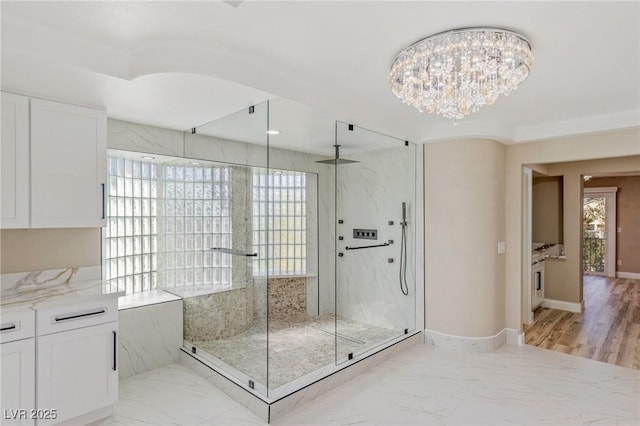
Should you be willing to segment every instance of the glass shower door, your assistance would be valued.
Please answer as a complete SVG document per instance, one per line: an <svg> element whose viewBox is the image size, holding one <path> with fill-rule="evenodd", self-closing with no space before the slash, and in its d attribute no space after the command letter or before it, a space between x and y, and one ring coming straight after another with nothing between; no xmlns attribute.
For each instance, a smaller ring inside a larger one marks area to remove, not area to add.
<svg viewBox="0 0 640 426"><path fill-rule="evenodd" d="M201 235L202 257L195 260L180 258L181 262L188 261L187 268L203 267L202 276L191 274L188 279L174 283L172 291L183 296L184 316L184 338L187 349L203 359L215 368L264 396L268 396L268 341L267 282L259 273L261 265L265 263L267 254L261 247L261 241L267 236L256 228L267 214L267 198L254 194L254 188L261 182L268 164L267 147L268 103L264 102L196 128L193 132L185 134L185 155L191 158L184 162L186 166L203 169L204 184L185 194L184 216L179 229L175 224L176 238L182 244L190 238L189 234Z"/></svg>
<svg viewBox="0 0 640 426"><path fill-rule="evenodd" d="M416 148L414 144L347 123L337 122L336 134L337 158L335 167L336 225L336 303L335 314L336 342L336 363L342 363L404 334L415 328L415 176Z"/></svg>
<svg viewBox="0 0 640 426"><path fill-rule="evenodd" d="M334 133L334 120L307 106L281 98L269 100L269 166L265 173L267 208L267 237L266 242L267 260L260 273L268 278L269 358L269 396L283 395L317 380L317 370L327 367L334 368L334 341L333 300L329 288L333 290L333 272L327 266L333 263L333 241L330 235L333 211L321 208L333 199L332 168L316 161L327 158L314 153L317 141L332 140Z"/></svg>

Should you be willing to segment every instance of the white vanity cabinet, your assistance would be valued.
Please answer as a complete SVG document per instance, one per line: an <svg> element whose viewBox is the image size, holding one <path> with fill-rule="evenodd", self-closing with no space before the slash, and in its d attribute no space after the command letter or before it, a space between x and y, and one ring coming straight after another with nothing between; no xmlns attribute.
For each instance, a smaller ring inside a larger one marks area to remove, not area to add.
<svg viewBox="0 0 640 426"><path fill-rule="evenodd" d="M60 228L81 227L90 228L103 226L105 218L106 164L106 111L2 92L2 215L0 223L1 228Z"/></svg>
<svg viewBox="0 0 640 426"><path fill-rule="evenodd" d="M0 181L1 206L0 223L1 228L29 228L29 204L30 200L29 181L29 99L23 96L2 92L1 96L2 106L1 126Z"/></svg>
<svg viewBox="0 0 640 426"><path fill-rule="evenodd" d="M37 425L55 424L72 419L70 423L85 424L110 414L112 405L117 401L118 389L117 342L118 322L117 299L113 298L100 302L89 303L39 310L37 318L38 331L37 368L37 402L39 411L45 413L49 410L56 410L56 419L39 419Z"/></svg>
<svg viewBox="0 0 640 426"><path fill-rule="evenodd" d="M0 330L0 356L1 384L0 423L4 425L33 425L32 413L35 406L35 312L27 309L19 311L3 310Z"/></svg>

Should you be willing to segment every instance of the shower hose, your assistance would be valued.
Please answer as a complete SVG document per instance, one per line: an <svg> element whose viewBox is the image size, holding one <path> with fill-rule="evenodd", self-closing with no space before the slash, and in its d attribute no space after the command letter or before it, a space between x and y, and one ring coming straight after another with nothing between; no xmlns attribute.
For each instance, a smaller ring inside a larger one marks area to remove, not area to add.
<svg viewBox="0 0 640 426"><path fill-rule="evenodd" d="M408 295L409 293L406 277L407 259L407 242L406 229L407 223L405 219L401 224L402 229L400 257L400 271L399 275L400 287L401 290L404 295Z"/></svg>

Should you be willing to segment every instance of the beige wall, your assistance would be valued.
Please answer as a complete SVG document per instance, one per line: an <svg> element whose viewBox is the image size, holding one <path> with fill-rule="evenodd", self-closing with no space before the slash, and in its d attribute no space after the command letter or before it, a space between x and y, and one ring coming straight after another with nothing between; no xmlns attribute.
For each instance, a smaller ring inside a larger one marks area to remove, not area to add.
<svg viewBox="0 0 640 426"><path fill-rule="evenodd" d="M616 234L616 255L617 259L621 260L622 264L617 266L616 270L620 272L640 273L640 176L619 176L615 177L600 177L591 179L584 184L585 187L617 187L616 202L617 206L616 211L616 227L621 228L621 232Z"/></svg>
<svg viewBox="0 0 640 426"><path fill-rule="evenodd" d="M0 230L0 273L13 273L81 266L94 266L100 264L100 238L99 229L93 228L80 228L76 229L43 229L21 230Z"/></svg>
<svg viewBox="0 0 640 426"><path fill-rule="evenodd" d="M522 260L522 233L523 229L522 210L522 165L542 164L640 155L640 128L610 132L508 146L506 156L506 233L507 247L505 284L506 294L505 310L506 328L522 329L522 314L523 310L522 291L523 274L527 269ZM581 203L580 173L573 172L571 177L564 176L564 214L565 222L564 231L565 251L567 259L561 269L568 278L568 282L577 282L580 289L579 278L581 272L579 243L581 230L579 221L574 225L567 225L567 218L573 213L567 207L569 203ZM630 168L635 167L640 171L640 163L637 158L627 160ZM593 169L592 174L600 167L596 161L587 169ZM581 299L580 294L575 298L575 291L569 299Z"/></svg>
<svg viewBox="0 0 640 426"><path fill-rule="evenodd" d="M562 202L563 198L562 178L557 176L551 177L534 177L532 188L532 242L559 243L563 243L563 220L562 216L563 212Z"/></svg>
<svg viewBox="0 0 640 426"><path fill-rule="evenodd" d="M549 262L546 266L545 273L545 298L580 303L583 299L582 272L582 212L584 175L636 171L640 171L640 156L630 156L628 157L549 164L548 169L551 175L559 175L564 177L564 205L565 245L566 261Z"/></svg>
<svg viewBox="0 0 640 426"><path fill-rule="evenodd" d="M460 140L425 145L425 280L426 284L425 301L425 323L427 329L448 334L471 337L481 337L495 334L504 328L504 275L505 255L497 255L497 242L504 241L505 145L489 140Z"/></svg>

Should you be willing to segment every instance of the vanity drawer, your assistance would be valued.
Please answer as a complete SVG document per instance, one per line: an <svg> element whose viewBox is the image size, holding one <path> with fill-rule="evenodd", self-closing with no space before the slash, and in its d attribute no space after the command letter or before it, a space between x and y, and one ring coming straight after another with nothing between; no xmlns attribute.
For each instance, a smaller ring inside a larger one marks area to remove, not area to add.
<svg viewBox="0 0 640 426"><path fill-rule="evenodd" d="M118 320L118 315L117 298L106 298L103 300L71 305L66 305L40 309L37 312L38 336L81 328L116 321Z"/></svg>
<svg viewBox="0 0 640 426"><path fill-rule="evenodd" d="M30 309L25 309L23 310L3 310L0 319L0 343L5 343L35 337L35 312Z"/></svg>

